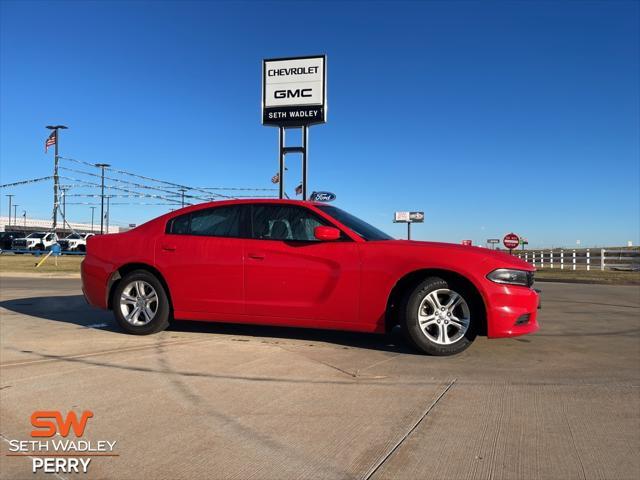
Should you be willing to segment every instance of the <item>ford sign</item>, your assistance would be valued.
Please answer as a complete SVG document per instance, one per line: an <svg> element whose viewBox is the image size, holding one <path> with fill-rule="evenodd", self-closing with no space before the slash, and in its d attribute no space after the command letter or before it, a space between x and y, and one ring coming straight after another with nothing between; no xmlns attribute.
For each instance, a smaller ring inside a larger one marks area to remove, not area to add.
<svg viewBox="0 0 640 480"><path fill-rule="evenodd" d="M322 202L330 202L336 199L336 195L334 193L321 191L319 192L314 192L310 195L310 199L311 201Z"/></svg>

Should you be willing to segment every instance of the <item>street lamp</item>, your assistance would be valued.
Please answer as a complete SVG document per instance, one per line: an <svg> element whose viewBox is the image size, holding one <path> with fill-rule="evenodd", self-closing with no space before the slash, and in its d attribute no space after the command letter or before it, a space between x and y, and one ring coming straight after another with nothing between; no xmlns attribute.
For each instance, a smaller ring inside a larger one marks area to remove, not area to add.
<svg viewBox="0 0 640 480"><path fill-rule="evenodd" d="M12 194L6 194L7 197L9 197L9 210L8 225L11 226L11 214L12 202L12 198L16 195Z"/></svg>
<svg viewBox="0 0 640 480"><path fill-rule="evenodd" d="M94 212L96 207L95 206L91 206L91 230L92 234L94 230Z"/></svg>
<svg viewBox="0 0 640 480"><path fill-rule="evenodd" d="M94 165L101 169L101 222L100 233L103 234L104 232L104 197L105 199L104 192L104 174L105 168L110 167L110 164L102 163L98 163Z"/></svg>
<svg viewBox="0 0 640 480"><path fill-rule="evenodd" d="M14 224L17 224L17 207L20 205L16 204L15 204L13 205L14 209Z"/></svg>
<svg viewBox="0 0 640 480"><path fill-rule="evenodd" d="M23 210L23 225L26 230L26 217L27 213L26 210Z"/></svg>
<svg viewBox="0 0 640 480"><path fill-rule="evenodd" d="M68 127L63 125L47 125L46 128L53 131L55 134L55 138L54 173L54 196L53 219L53 230L55 231L57 224L58 196L58 191L59 177L58 173L59 153L58 149L59 141L59 137L58 130L68 129Z"/></svg>

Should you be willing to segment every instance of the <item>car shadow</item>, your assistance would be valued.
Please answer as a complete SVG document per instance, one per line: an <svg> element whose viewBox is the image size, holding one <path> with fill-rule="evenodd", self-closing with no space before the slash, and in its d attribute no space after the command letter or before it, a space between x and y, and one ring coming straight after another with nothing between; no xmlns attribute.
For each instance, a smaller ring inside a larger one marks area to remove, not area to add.
<svg viewBox="0 0 640 480"><path fill-rule="evenodd" d="M182 320L171 322L170 331L261 338L275 340L289 340L330 343L348 348L358 348L398 353L410 355L421 355L406 344L399 331L395 330L386 335L355 332L287 327ZM118 334L127 335L116 323L111 312L94 308L88 305L81 294L69 296L48 296L13 299L0 302L0 307L12 312L45 320L67 323L89 328L96 328Z"/></svg>

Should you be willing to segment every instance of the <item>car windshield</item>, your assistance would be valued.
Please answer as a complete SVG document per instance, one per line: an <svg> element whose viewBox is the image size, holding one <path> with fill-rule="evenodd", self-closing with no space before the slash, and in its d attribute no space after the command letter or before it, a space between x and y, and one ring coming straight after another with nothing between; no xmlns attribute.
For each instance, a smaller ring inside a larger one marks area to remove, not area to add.
<svg viewBox="0 0 640 480"><path fill-rule="evenodd" d="M349 228L365 240L369 241L378 240L392 240L394 238L373 226L345 211L333 206L325 205L317 206L320 210L334 218Z"/></svg>
<svg viewBox="0 0 640 480"><path fill-rule="evenodd" d="M45 233L33 233L27 236L29 237L26 238L42 238L47 234Z"/></svg>

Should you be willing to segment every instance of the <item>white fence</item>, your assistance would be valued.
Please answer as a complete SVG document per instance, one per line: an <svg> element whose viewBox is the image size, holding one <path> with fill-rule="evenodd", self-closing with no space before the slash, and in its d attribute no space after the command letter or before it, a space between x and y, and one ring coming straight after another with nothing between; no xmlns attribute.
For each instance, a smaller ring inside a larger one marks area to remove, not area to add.
<svg viewBox="0 0 640 480"><path fill-rule="evenodd" d="M543 269L547 268L552 269L587 270L596 269L603 270L607 269L612 270L640 270L640 249L632 248L634 249L588 249L572 250L556 249L519 252L514 254L526 262L530 263L538 269Z"/></svg>

